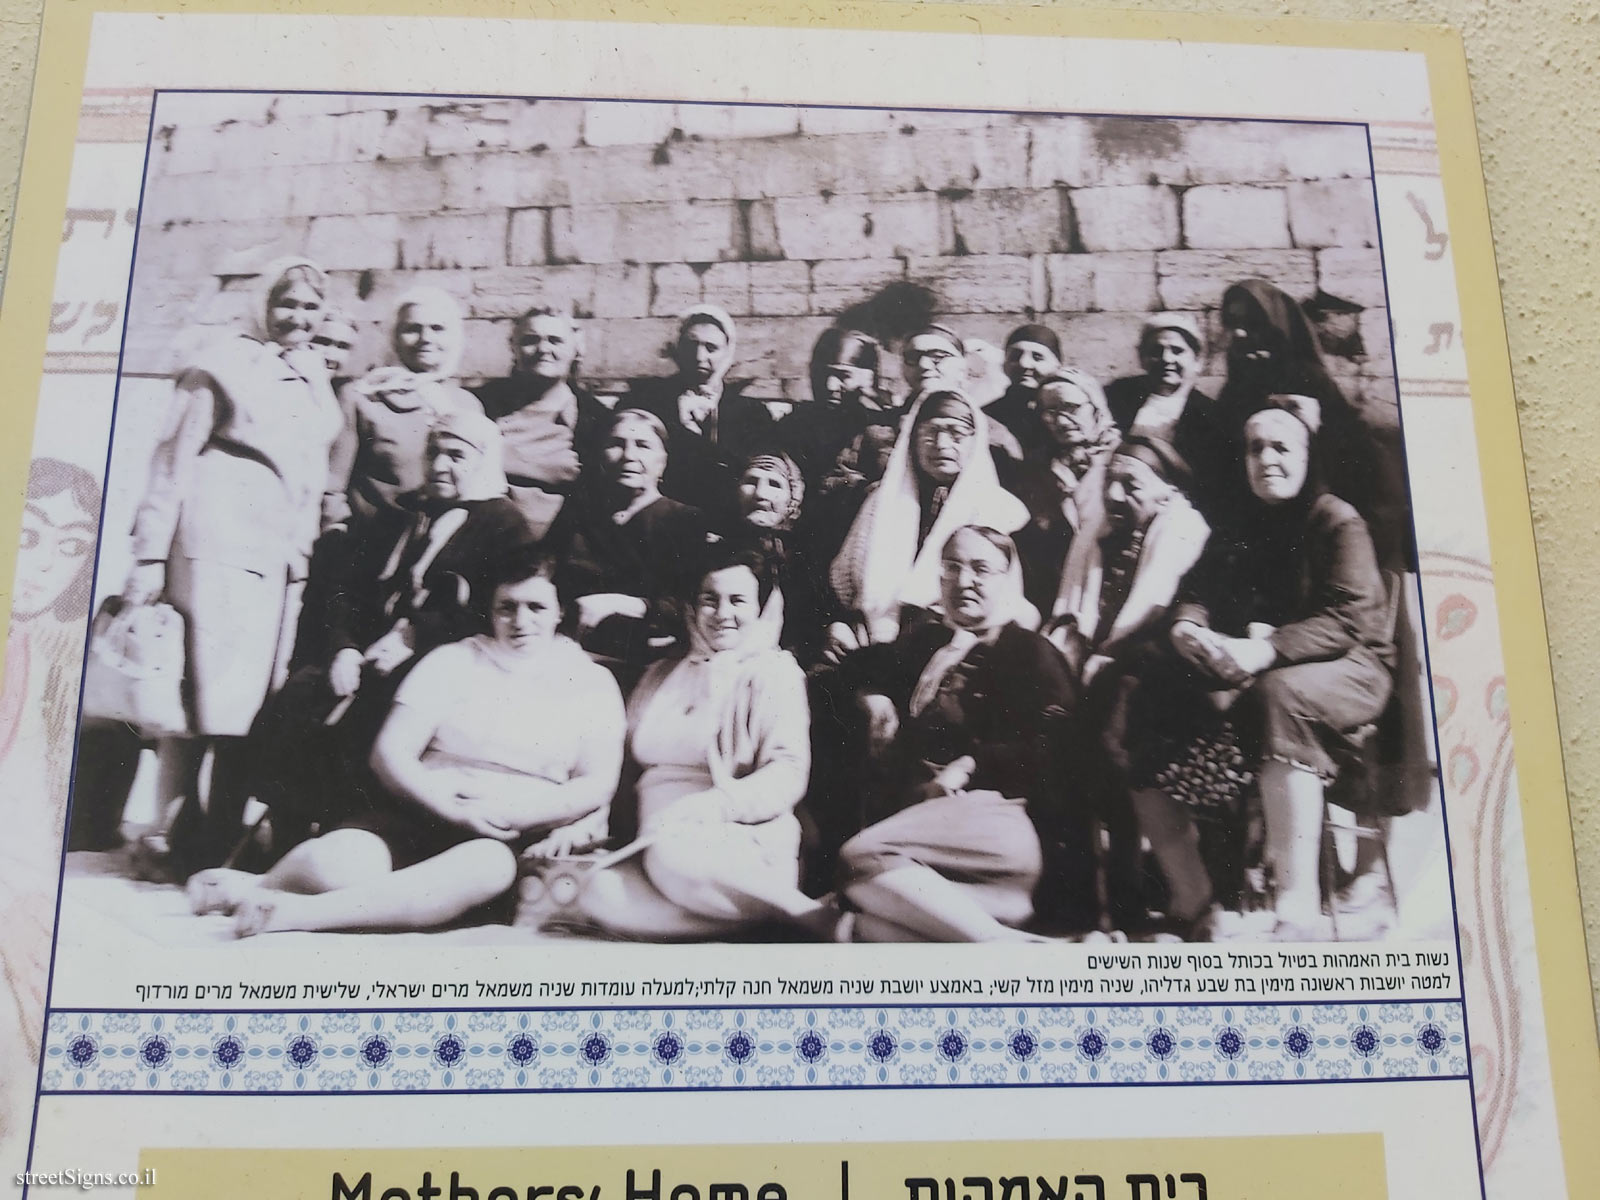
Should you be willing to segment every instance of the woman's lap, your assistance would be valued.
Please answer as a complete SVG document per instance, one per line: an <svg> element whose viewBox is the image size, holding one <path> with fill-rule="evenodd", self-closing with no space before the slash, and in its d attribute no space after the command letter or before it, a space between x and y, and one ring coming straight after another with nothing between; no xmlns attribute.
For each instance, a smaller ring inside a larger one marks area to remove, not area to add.
<svg viewBox="0 0 1600 1200"><path fill-rule="evenodd" d="M969 792L923 800L865 829L845 844L841 854L844 882L859 883L896 868L915 864L926 867L955 882L1033 892L1042 871L1041 841L1022 800L1006 798L994 792Z"/></svg>

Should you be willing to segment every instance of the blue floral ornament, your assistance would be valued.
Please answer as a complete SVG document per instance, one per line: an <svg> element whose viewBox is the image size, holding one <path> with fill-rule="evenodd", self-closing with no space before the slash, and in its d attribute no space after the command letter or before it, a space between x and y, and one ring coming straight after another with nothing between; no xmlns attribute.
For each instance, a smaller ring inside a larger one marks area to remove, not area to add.
<svg viewBox="0 0 1600 1200"><path fill-rule="evenodd" d="M669 1067L679 1062L685 1055L685 1044L681 1036L675 1031L669 1029L661 1032L656 1036L651 1045L651 1059L660 1066Z"/></svg>
<svg viewBox="0 0 1600 1200"><path fill-rule="evenodd" d="M1417 1030L1415 1041L1419 1050L1430 1057L1437 1057L1445 1051L1448 1039L1444 1031L1436 1024L1430 1021Z"/></svg>
<svg viewBox="0 0 1600 1200"><path fill-rule="evenodd" d="M1104 1033L1098 1029L1090 1027L1081 1034L1077 1041L1077 1051L1080 1057L1087 1062L1094 1063L1104 1058L1110 1049L1109 1042Z"/></svg>
<svg viewBox="0 0 1600 1200"><path fill-rule="evenodd" d="M1007 1054L1014 1062L1023 1063L1031 1061L1039 1055L1040 1045L1039 1040L1032 1030L1025 1027L1014 1029L1006 1043Z"/></svg>
<svg viewBox="0 0 1600 1200"><path fill-rule="evenodd" d="M87 1033L78 1033L68 1042L64 1052L67 1062L77 1071L85 1071L96 1062L100 1055L100 1044L95 1037Z"/></svg>
<svg viewBox="0 0 1600 1200"><path fill-rule="evenodd" d="M865 1047L867 1054L872 1061L880 1065L890 1063L898 1057L899 1049L899 1042L894 1030L886 1028L879 1028L870 1032L865 1039Z"/></svg>
<svg viewBox="0 0 1600 1200"><path fill-rule="evenodd" d="M959 1069L958 1064L968 1056L970 1049L970 1040L964 1031L958 1028L950 1028L941 1032L935 1039L935 1047L939 1057L948 1064L948 1075L952 1082L959 1078Z"/></svg>
<svg viewBox="0 0 1600 1200"><path fill-rule="evenodd" d="M450 1072L460 1068L465 1062L468 1052L467 1044L460 1034L449 1030L434 1039L431 1055L432 1061L446 1071L445 1081L450 1082Z"/></svg>
<svg viewBox="0 0 1600 1200"><path fill-rule="evenodd" d="M362 1039L357 1050L357 1057L360 1065L368 1070L367 1079L369 1086L377 1087L380 1079L379 1070L392 1065L394 1057L393 1047L389 1039L381 1033L375 1032Z"/></svg>
<svg viewBox="0 0 1600 1200"><path fill-rule="evenodd" d="M1351 1030L1348 1040L1351 1050L1363 1059L1372 1059L1382 1053L1382 1041L1377 1031L1368 1024L1363 1023Z"/></svg>
<svg viewBox="0 0 1600 1200"><path fill-rule="evenodd" d="M1159 1063L1165 1064L1175 1056L1179 1048L1178 1038L1172 1030L1164 1026L1157 1026L1146 1033L1144 1039L1144 1047L1147 1055Z"/></svg>
<svg viewBox="0 0 1600 1200"><path fill-rule="evenodd" d="M169 1067L172 1063L174 1055L174 1047L170 1039L159 1033L151 1033L140 1040L138 1050L139 1061L145 1067L153 1072Z"/></svg>
<svg viewBox="0 0 1600 1200"><path fill-rule="evenodd" d="M827 1057L828 1045L825 1033L814 1028L808 1028L797 1033L794 1039L794 1051L797 1059L802 1065L813 1067Z"/></svg>
<svg viewBox="0 0 1600 1200"><path fill-rule="evenodd" d="M1295 1060L1304 1060L1311 1057L1315 1052L1315 1041L1311 1032L1303 1026L1295 1025L1284 1031L1281 1041L1285 1053Z"/></svg>
<svg viewBox="0 0 1600 1200"><path fill-rule="evenodd" d="M1245 1057L1247 1047L1243 1032L1235 1026L1229 1025L1220 1028L1215 1031L1212 1038L1213 1047L1217 1055L1231 1064L1237 1062Z"/></svg>
<svg viewBox="0 0 1600 1200"><path fill-rule="evenodd" d="M609 1064L613 1055L613 1043L611 1038L605 1031L593 1029L581 1036L577 1044L577 1053L581 1066L588 1068L588 1079L591 1084L598 1084L601 1078L600 1068Z"/></svg>
<svg viewBox="0 0 1600 1200"><path fill-rule="evenodd" d="M540 1056L540 1048L534 1035L524 1029L520 1029L507 1036L505 1047L505 1062L517 1070L516 1079L519 1086L525 1086L528 1078L528 1071Z"/></svg>
<svg viewBox="0 0 1600 1200"><path fill-rule="evenodd" d="M225 1086L232 1073L244 1064L247 1049L244 1040L235 1033L227 1032L213 1039L210 1050L210 1056L215 1067L222 1072Z"/></svg>

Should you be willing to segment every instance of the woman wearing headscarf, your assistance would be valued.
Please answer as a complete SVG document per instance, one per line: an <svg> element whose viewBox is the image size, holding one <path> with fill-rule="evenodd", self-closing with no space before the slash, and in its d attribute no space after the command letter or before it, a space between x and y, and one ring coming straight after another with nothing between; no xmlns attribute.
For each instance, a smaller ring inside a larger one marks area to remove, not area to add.
<svg viewBox="0 0 1600 1200"><path fill-rule="evenodd" d="M1051 750L1073 706L1074 690L1063 661L1043 638L1016 623L1023 604L1016 550L1010 538L992 528L959 526L944 542L940 559L941 621L909 631L893 643L863 648L842 661L840 673L868 713L870 750L881 765L892 813L847 841L841 852L842 894L860 911L853 928L860 940L986 941L1024 938L1044 860L1036 821L1051 821L1048 810L1059 802Z"/></svg>
<svg viewBox="0 0 1600 1200"><path fill-rule="evenodd" d="M392 364L374 368L344 388L339 398L346 421L337 445L336 467L345 472L338 491L330 492L324 504L324 526L366 521L378 514L396 510L401 497L416 491L425 481L425 450L429 431L445 416L457 413L483 414L479 400L454 382L464 346L464 323L458 301L438 288L421 286L405 291L396 301L391 331Z"/></svg>
<svg viewBox="0 0 1600 1200"><path fill-rule="evenodd" d="M586 492L567 558L568 583L578 609L578 638L585 648L612 661L627 676L682 637L677 600L693 583L686 577L706 543L706 521L699 510L663 495L659 484L669 465L668 432L659 418L645 410L624 408L613 413L599 442L600 454L593 488Z"/></svg>
<svg viewBox="0 0 1600 1200"><path fill-rule="evenodd" d="M1306 940L1317 936L1322 908L1318 875L1325 788L1338 771L1333 753L1347 734L1380 716L1391 692L1392 624L1368 526L1353 506L1324 487L1318 472L1319 405L1313 397L1273 395L1244 425L1245 469L1250 501L1240 524L1214 540L1186 583L1169 635L1175 656L1167 679L1148 675L1136 696L1128 728L1139 737L1131 756L1136 810L1171 887L1173 915L1181 921L1203 918L1217 891L1217 863L1206 864L1197 848L1191 814L1237 807L1252 777L1258 783L1265 828L1265 860L1274 880L1279 940Z"/></svg>
<svg viewBox="0 0 1600 1200"><path fill-rule="evenodd" d="M816 658L824 628L822 585L805 531L798 528L807 485L799 466L786 453L771 451L754 454L745 465L738 482L739 525L728 532L727 540L735 546L759 552L772 570L775 582L767 614L780 630L779 645L795 654L804 666L811 664Z"/></svg>
<svg viewBox="0 0 1600 1200"><path fill-rule="evenodd" d="M733 478L749 455L774 441L774 422L764 403L743 393L743 385L726 379L736 355L736 326L727 312L714 304L702 304L688 309L681 319L673 353L678 371L667 379L641 381L624 406L648 410L661 422L667 433L668 470L661 486L665 495L703 511L714 524L726 524L735 518L729 503Z"/></svg>
<svg viewBox="0 0 1600 1200"><path fill-rule="evenodd" d="M1142 435L1171 445L1188 466L1193 478L1187 493L1202 512L1213 513L1218 493L1236 486L1237 453L1233 446L1234 429L1230 429L1218 403L1195 386L1202 367L1204 344L1200 329L1194 318L1182 313L1158 313L1147 319L1141 331L1137 354L1144 374L1116 379L1104 390L1112 418L1123 433Z"/></svg>
<svg viewBox="0 0 1600 1200"><path fill-rule="evenodd" d="M804 471L810 485L827 491L877 479L883 464L861 458L863 432L876 425L890 428L889 443L906 411L897 407L883 377L884 353L879 341L866 333L830 328L820 336L813 350L811 366L812 402L798 407L777 426L783 445Z"/></svg>
<svg viewBox="0 0 1600 1200"><path fill-rule="evenodd" d="M174 417L152 463L150 480L133 529L134 568L122 594L127 603L144 604L163 597L186 618L186 670L192 738L164 740L162 792L186 801L169 835L169 869L183 876L198 866L223 861L238 837L246 790L243 743L265 699L285 678L307 566L340 419L321 355L309 344L324 306L328 284L321 269L302 257L271 262L258 277L253 331L224 339L204 351L177 373ZM214 748L210 795L201 818L200 773L206 749Z"/></svg>
<svg viewBox="0 0 1600 1200"><path fill-rule="evenodd" d="M231 912L238 937L285 930L429 929L470 917L506 920L512 913L495 902L514 898L518 848L607 805L620 776L624 724L622 700L612 677L558 631L562 610L554 560L527 546L501 560L490 580L490 630L437 648L424 657L401 685L373 750L372 765L379 784L368 809L322 836L299 845L262 876L218 868L190 880L190 902L196 913Z"/></svg>
<svg viewBox="0 0 1600 1200"><path fill-rule="evenodd" d="M1071 543L1047 635L1085 688L1076 738L1063 746L1064 767L1070 766L1085 803L1068 811L1058 844L1064 858L1058 899L1071 914L1098 913L1094 888L1093 821L1101 822L1107 832L1106 895L1113 924L1124 930L1141 922L1145 914L1141 885L1139 834L1128 797L1126 736L1132 695L1152 662L1161 659L1169 612L1183 580L1205 549L1210 528L1185 494L1191 478L1187 465L1168 442L1133 434L1118 445L1103 480L1103 507L1098 520Z"/></svg>
<svg viewBox="0 0 1600 1200"><path fill-rule="evenodd" d="M804 677L793 656L775 646L776 629L762 615L774 581L760 555L723 545L701 556L702 569L689 600L689 652L651 665L628 701L627 750L635 812L612 814L612 832L636 832L649 844L637 858L607 869L589 883L579 903L582 914L611 932L634 937L714 937L750 925L777 920L797 923L820 932L831 929L836 914L798 889L800 826L793 810L806 789L809 765L808 714Z"/></svg>
<svg viewBox="0 0 1600 1200"><path fill-rule="evenodd" d="M964 397L953 391L936 391L920 397L897 439L883 477L861 507L830 570L830 581L839 604L853 619L835 622L829 629L829 650L835 657L862 644L894 641L906 618L939 605L940 551L952 532L963 525L980 524L1011 534L1028 522L1028 512L1022 502L1000 485L988 447L987 424Z"/></svg>
<svg viewBox="0 0 1600 1200"><path fill-rule="evenodd" d="M1038 405L1041 387L1062 365L1060 340L1052 329L1040 324L1025 324L1014 329L1007 337L1004 352L1004 370L1009 385L1002 396L987 406L986 413L1006 427L1017 441L1025 457L1045 440L1047 432L1042 426Z"/></svg>
<svg viewBox="0 0 1600 1200"><path fill-rule="evenodd" d="M1072 367L1058 368L1043 379L1033 399L1029 417L1040 426L1040 437L1030 446L1018 474L1017 490L1032 519L1014 535L1022 558L1025 592L1030 602L1042 613L1050 613L1061 584L1061 572L1070 546L1079 532L1096 530L1101 516L1106 469L1120 437L1098 383L1088 374Z"/></svg>
<svg viewBox="0 0 1600 1200"><path fill-rule="evenodd" d="M281 849L301 839L313 824L326 826L339 799L371 788L366 761L395 692L413 665L436 647L489 631L489 593L499 561L534 539L522 511L508 496L498 428L487 417L460 412L443 416L428 434L426 483L400 499L400 508L374 516L350 560L329 568L338 576L325 586L330 598L322 659L297 671L261 728L263 798L273 809L274 846Z"/></svg>

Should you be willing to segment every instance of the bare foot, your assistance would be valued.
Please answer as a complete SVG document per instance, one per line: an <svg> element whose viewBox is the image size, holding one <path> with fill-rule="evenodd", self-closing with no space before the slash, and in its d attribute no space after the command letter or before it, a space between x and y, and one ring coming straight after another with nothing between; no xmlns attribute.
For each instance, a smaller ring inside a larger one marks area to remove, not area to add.
<svg viewBox="0 0 1600 1200"><path fill-rule="evenodd" d="M236 937L242 938L269 932L309 929L313 927L304 923L303 905L316 898L257 888L253 893L242 898L234 911L234 932Z"/></svg>
<svg viewBox="0 0 1600 1200"><path fill-rule="evenodd" d="M186 889L192 911L198 915L217 913L233 913L242 900L260 886L260 877L247 872L225 868L213 868L198 872L189 878Z"/></svg>

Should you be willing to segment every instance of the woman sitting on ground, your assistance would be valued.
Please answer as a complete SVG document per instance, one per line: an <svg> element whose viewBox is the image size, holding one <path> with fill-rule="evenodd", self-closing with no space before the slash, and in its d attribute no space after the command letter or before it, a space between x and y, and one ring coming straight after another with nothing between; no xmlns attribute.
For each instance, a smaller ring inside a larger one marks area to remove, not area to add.
<svg viewBox="0 0 1600 1200"><path fill-rule="evenodd" d="M800 826L793 810L805 791L809 767L808 716L804 677L792 655L775 647L776 630L761 617L773 583L767 565L758 554L724 545L710 548L690 608L691 648L686 656L655 663L645 674L628 703L628 760L636 774L636 813L614 812L610 828L626 837L634 824L649 846L637 857L601 872L583 891L578 907L585 917L618 935L648 938L714 937L765 922L784 919L822 932L832 927L834 913L798 890Z"/></svg>
<svg viewBox="0 0 1600 1200"><path fill-rule="evenodd" d="M195 912L232 912L238 936L285 930L428 929L448 924L509 893L517 876L516 848L604 807L616 789L621 767L625 712L614 680L557 630L562 614L553 560L525 547L497 571L490 608L492 632L441 647L417 664L402 684L372 753L372 768L387 791L376 806L332 832L299 845L263 876L219 869L195 875L188 888Z"/></svg>
<svg viewBox="0 0 1600 1200"><path fill-rule="evenodd" d="M836 657L865 644L892 642L901 632L903 622L935 608L940 596L941 549L955 528L974 523L1011 534L1028 521L1027 507L999 483L987 443L988 425L967 399L953 391L934 391L919 399L896 442L882 480L867 497L830 569L830 578L839 606L851 616L830 626L828 634L829 653Z"/></svg>
<svg viewBox="0 0 1600 1200"><path fill-rule="evenodd" d="M1245 471L1252 500L1240 525L1215 537L1189 579L1174 614L1170 643L1177 654L1168 680L1148 674L1136 693L1129 723L1135 806L1171 888L1173 915L1182 921L1205 917L1217 886L1217 863L1206 864L1198 850L1191 814L1237 806L1252 776L1257 781L1265 824L1265 860L1275 886L1278 941L1315 940L1323 909L1318 875L1325 788L1337 772L1333 751L1348 733L1377 719L1390 696L1393 653L1384 586L1366 523L1350 504L1322 488L1315 464L1319 409L1309 396L1274 396L1245 423Z"/></svg>
<svg viewBox="0 0 1600 1200"><path fill-rule="evenodd" d="M860 911L853 924L856 940L1026 941L1021 929L1033 916L1033 893L1041 878L1043 850L1036 823L1059 801L1050 748L1073 705L1073 688L1063 660L1045 640L1014 622L1023 604L1017 555L1012 539L993 529L965 525L946 539L940 561L943 621L908 632L893 644L867 647L844 658L839 671L868 711L870 747L887 781L887 798L899 811L860 832L843 846L841 880L844 896Z"/></svg>

